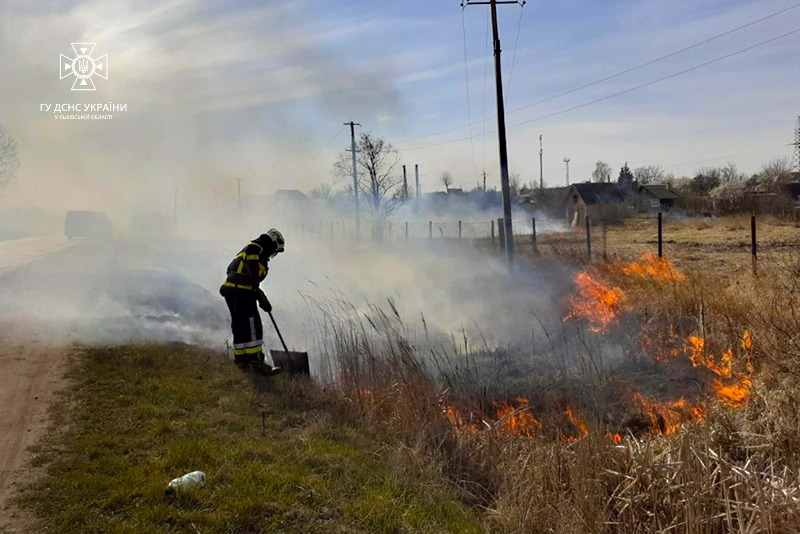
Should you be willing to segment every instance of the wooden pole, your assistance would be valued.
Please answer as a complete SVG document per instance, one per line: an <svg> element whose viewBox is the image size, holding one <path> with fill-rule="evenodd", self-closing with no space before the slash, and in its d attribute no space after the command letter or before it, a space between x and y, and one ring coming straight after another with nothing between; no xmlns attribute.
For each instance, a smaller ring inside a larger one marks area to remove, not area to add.
<svg viewBox="0 0 800 534"><path fill-rule="evenodd" d="M495 240L495 222L493 219L491 222L491 236L492 244L494 244Z"/></svg>
<svg viewBox="0 0 800 534"><path fill-rule="evenodd" d="M461 240L462 238L462 222L460 219L458 222L458 239Z"/></svg>
<svg viewBox="0 0 800 534"><path fill-rule="evenodd" d="M532 219L532 241L534 254L539 255L537 241L536 220L535 217L533 218Z"/></svg>
<svg viewBox="0 0 800 534"><path fill-rule="evenodd" d="M590 260L592 259L591 236L590 225L591 227L591 219L587 216L585 219L586 235L587 251L588 259Z"/></svg>
<svg viewBox="0 0 800 534"><path fill-rule="evenodd" d="M499 218L497 221L498 237L500 249L501 251L505 252L506 241L505 236L505 227L503 223L503 219Z"/></svg>

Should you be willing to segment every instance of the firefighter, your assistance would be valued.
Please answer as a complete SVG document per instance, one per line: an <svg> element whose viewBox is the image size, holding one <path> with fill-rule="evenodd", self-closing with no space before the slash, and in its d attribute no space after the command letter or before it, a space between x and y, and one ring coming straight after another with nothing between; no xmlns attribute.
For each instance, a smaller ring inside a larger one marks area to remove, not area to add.
<svg viewBox="0 0 800 534"><path fill-rule="evenodd" d="M285 241L283 236L277 229L271 229L266 233L261 235L246 245L236 256L227 268L227 277L220 289L220 294L224 297L230 312L235 360L237 366L245 370L251 369L259 374L272 375L281 369L268 365L262 348L262 339L263 329L258 307L268 313L272 311L272 306L260 286L268 272L268 262L284 249Z"/></svg>

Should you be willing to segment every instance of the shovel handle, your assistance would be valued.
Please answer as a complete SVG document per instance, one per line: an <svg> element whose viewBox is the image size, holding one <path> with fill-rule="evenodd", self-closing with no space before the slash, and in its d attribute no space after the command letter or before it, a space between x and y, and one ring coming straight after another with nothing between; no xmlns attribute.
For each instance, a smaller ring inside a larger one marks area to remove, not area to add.
<svg viewBox="0 0 800 534"><path fill-rule="evenodd" d="M280 340L285 352L289 352L276 322L271 311L268 314L270 318L278 336Z"/></svg>

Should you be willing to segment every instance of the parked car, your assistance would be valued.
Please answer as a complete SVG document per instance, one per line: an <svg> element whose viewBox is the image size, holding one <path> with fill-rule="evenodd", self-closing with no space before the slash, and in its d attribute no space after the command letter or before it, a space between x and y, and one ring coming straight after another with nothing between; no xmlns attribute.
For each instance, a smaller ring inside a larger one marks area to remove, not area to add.
<svg viewBox="0 0 800 534"><path fill-rule="evenodd" d="M66 216L65 221L65 234L69 239L82 238L103 238L112 236L112 225L107 215L103 212L85 211L69 211Z"/></svg>

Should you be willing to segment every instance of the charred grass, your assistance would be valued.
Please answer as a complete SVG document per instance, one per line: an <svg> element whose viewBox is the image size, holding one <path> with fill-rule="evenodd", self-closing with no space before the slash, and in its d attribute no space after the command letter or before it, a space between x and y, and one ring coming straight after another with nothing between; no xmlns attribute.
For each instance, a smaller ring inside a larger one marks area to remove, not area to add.
<svg viewBox="0 0 800 534"><path fill-rule="evenodd" d="M46 474L20 492L19 503L36 514L40 523L31 531L76 532L237 532L326 532L481 532L475 513L458 502L453 491L426 465L407 466L401 453L370 437L328 395L309 382L280 377L272 381L242 375L223 355L181 345L154 345L83 349L75 354L71 374L75 386L65 395L55 413L49 435L35 452L35 462ZM206 486L176 497L165 497L164 489L171 479L193 470L202 470L208 475Z"/></svg>
<svg viewBox="0 0 800 534"><path fill-rule="evenodd" d="M407 453L409 464L433 466L459 490L462 500L482 509L487 530L498 532L605 533L787 533L800 531L800 408L796 378L800 372L800 257L782 257L764 263L757 278L750 273L722 283L712 270L682 273L679 280L623 275L622 263L611 261L586 265L575 256L567 259L609 284L623 288L628 304L608 331L582 333L572 347L562 344L558 332L550 332L552 353L538 362L522 347L460 349L455 339L450 348L432 348L407 327L392 302L362 314L340 308L325 319L332 391L355 416ZM714 367L730 352L727 379L745 392L741 401L713 394L722 372ZM601 355L605 342L618 335L621 356L611 366ZM668 407L687 402L693 411L645 408L635 393ZM703 337L703 347L689 360L681 346L690 336ZM485 371L505 367L505 374Z"/></svg>

